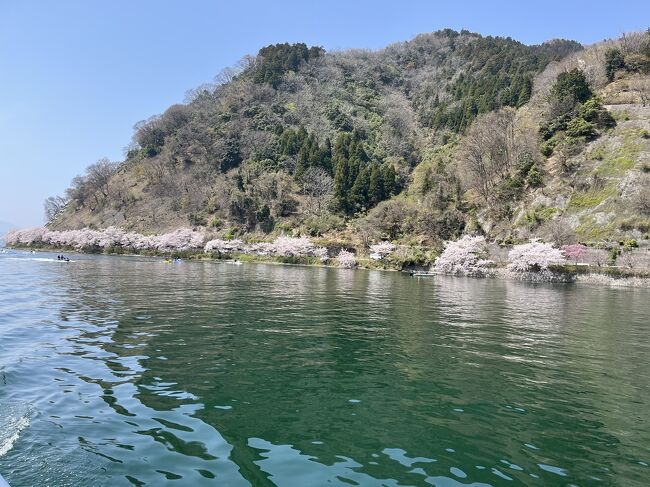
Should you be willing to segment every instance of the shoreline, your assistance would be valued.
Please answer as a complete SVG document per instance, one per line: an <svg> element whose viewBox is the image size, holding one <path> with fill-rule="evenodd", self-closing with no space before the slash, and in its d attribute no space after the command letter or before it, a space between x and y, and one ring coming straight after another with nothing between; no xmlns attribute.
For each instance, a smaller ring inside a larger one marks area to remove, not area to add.
<svg viewBox="0 0 650 487"><path fill-rule="evenodd" d="M496 267L490 275L479 276L456 274L441 274L427 271L425 266L408 266L399 268L389 262L360 258L353 269L411 273L415 271L422 273L411 277L427 277L441 276L507 280L534 283L586 284L620 288L650 288L650 271L630 269L622 269L618 267L606 266L591 269L569 264L562 266L555 266L551 269L541 272L524 272L518 273L507 271L505 267ZM117 251L106 250L93 252L70 248L43 246L8 246L4 248L13 250L60 253L72 253L82 255L96 255L158 258L162 259L179 258L192 261L208 261L219 262L238 261L244 263L257 263L342 269L342 267L329 262L335 262L335 258L329 258L324 261L313 257L287 257L267 255L257 255L246 253L227 253L196 251L185 251L165 252L150 250L135 252L131 249L121 249Z"/></svg>

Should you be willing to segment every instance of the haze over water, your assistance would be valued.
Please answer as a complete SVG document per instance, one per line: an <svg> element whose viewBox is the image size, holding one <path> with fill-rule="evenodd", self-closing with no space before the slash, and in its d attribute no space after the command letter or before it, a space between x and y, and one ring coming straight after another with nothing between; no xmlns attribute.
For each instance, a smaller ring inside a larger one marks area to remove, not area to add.
<svg viewBox="0 0 650 487"><path fill-rule="evenodd" d="M48 260L54 254L0 253L0 471L13 486L34 485L106 486L137 485L317 486L478 485L646 485L650 476L650 290L452 278L414 279L403 274L271 265L188 262L170 265L156 259L76 255L69 264Z"/></svg>

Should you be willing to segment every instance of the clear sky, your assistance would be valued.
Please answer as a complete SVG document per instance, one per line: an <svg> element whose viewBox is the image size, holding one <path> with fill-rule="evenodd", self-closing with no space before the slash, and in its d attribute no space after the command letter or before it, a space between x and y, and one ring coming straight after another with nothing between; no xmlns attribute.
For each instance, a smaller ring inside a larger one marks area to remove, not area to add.
<svg viewBox="0 0 650 487"><path fill-rule="evenodd" d="M22 226L42 224L42 201L48 196L63 193L71 178L102 157L121 160L124 148L131 140L133 123L165 110L169 105L182 101L187 90L210 80L224 67L232 65L245 54L254 54L263 45L286 41L320 45L329 50L354 47L379 48L396 41L407 40L417 34L445 28L466 29L484 34L509 36L529 44L560 37L590 43L628 31L650 28L650 1L504 1L409 1L361 0L300 1L112 0L103 2L83 0L0 0L0 219Z"/></svg>

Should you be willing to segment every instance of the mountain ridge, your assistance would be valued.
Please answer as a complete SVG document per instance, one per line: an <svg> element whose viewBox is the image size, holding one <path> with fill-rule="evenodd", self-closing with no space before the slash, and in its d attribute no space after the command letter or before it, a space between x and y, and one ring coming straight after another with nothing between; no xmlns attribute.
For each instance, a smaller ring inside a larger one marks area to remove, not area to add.
<svg viewBox="0 0 650 487"><path fill-rule="evenodd" d="M188 226L203 227L220 237L246 236L261 240L285 233L317 236L358 244L383 239L428 246L467 232L479 232L504 242L536 236L596 243L620 238L647 239L647 216L630 201L645 185L647 112L642 107L647 77L649 34L639 33L584 48L574 41L556 40L530 47L509 38L489 37L446 29L375 51L355 50L331 53L301 44L278 44L265 47L234 70L224 70L218 84L194 90L186 104L172 106L164 114L136 124L133 142L124 162L100 161L74 180L65 197L50 202L50 229L117 226L146 233L157 233ZM636 121L616 108L623 100L631 103ZM494 181L477 182L475 175L488 168ZM585 156L602 145L600 164ZM620 53L618 64L603 59L613 50ZM629 176L626 201L618 180ZM606 216L613 211L626 214L624 222ZM592 229L600 222L611 227L607 233ZM637 96L630 87L636 79L641 87ZM552 225L570 228L563 237ZM597 205L618 198L608 209ZM481 153L482 145L490 146L491 154ZM557 88L563 75L566 88Z"/></svg>

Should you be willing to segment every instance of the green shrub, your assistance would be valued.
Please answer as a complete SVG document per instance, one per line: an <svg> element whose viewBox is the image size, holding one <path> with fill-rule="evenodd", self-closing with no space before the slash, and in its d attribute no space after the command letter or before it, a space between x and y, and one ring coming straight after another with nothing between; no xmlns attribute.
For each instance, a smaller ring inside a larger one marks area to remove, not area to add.
<svg viewBox="0 0 650 487"><path fill-rule="evenodd" d="M524 220L531 226L536 226L545 222L551 219L555 215L559 212L559 208L540 206L532 209L525 212L524 216Z"/></svg>
<svg viewBox="0 0 650 487"><path fill-rule="evenodd" d="M650 220L644 218L636 217L632 217L621 221L619 227L621 230L626 231L638 230L645 233L650 231Z"/></svg>
<svg viewBox="0 0 650 487"><path fill-rule="evenodd" d="M569 71L563 72L558 75L555 83L550 92L554 98L560 100L569 98L577 102L582 103L589 99L592 95L592 92L584 72L577 68L575 68Z"/></svg>
<svg viewBox="0 0 650 487"><path fill-rule="evenodd" d="M626 249L637 248L638 246L638 242L634 239L626 239L618 243Z"/></svg>
<svg viewBox="0 0 650 487"><path fill-rule="evenodd" d="M536 164L529 169L526 181L529 186L534 188L539 187L543 185L543 177L538 165Z"/></svg>
<svg viewBox="0 0 650 487"><path fill-rule="evenodd" d="M301 227L305 234L312 236L321 236L326 233L333 230L340 230L345 226L344 219L337 215L327 213L319 216L312 216L304 220Z"/></svg>
<svg viewBox="0 0 650 487"><path fill-rule="evenodd" d="M610 48L605 51L605 70L608 81L613 81L615 77L616 71L620 70L625 68L625 59L620 49L616 48Z"/></svg>
<svg viewBox="0 0 650 487"><path fill-rule="evenodd" d="M544 156L548 157L552 155L554 150L557 145L558 141L555 139L551 139L541 144L543 145L540 146L540 151Z"/></svg>
<svg viewBox="0 0 650 487"><path fill-rule="evenodd" d="M620 256L621 252L621 250L617 247L613 247L609 250L608 255L609 261L612 266L616 261L616 259Z"/></svg>
<svg viewBox="0 0 650 487"><path fill-rule="evenodd" d="M206 226L207 224L207 219L205 214L201 213L191 213L187 216L189 221L192 226Z"/></svg>
<svg viewBox="0 0 650 487"><path fill-rule="evenodd" d="M596 138L598 134L595 124L586 120L582 118L577 118L570 121L567 125L566 132L567 136L576 138L583 137L587 140L592 140Z"/></svg>

